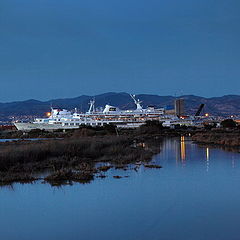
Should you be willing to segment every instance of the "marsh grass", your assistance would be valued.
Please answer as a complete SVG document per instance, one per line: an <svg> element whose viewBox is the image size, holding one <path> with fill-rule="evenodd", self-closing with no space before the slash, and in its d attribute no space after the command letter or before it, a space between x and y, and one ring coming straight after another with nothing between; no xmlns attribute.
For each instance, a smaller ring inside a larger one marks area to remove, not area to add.
<svg viewBox="0 0 240 240"><path fill-rule="evenodd" d="M216 131L209 131L199 132L193 135L192 140L199 143L209 144L213 144L230 147L240 147L240 131L238 130L231 131L223 130L220 129Z"/></svg>
<svg viewBox="0 0 240 240"><path fill-rule="evenodd" d="M53 185L70 184L73 182L87 183L93 180L96 173L107 171L113 166L125 166L131 163L140 162L146 162L150 160L154 154L160 151L159 144L159 140L156 148L156 141L151 147L145 148L132 143L144 140L141 138L136 140L136 136L118 136L109 135L105 136L86 136L78 137L76 136L60 140L32 141L25 141L2 143L0 145L0 184L13 182L28 181L35 181L34 175L47 170L51 173L43 180ZM113 165L95 168L96 162L103 162Z"/></svg>

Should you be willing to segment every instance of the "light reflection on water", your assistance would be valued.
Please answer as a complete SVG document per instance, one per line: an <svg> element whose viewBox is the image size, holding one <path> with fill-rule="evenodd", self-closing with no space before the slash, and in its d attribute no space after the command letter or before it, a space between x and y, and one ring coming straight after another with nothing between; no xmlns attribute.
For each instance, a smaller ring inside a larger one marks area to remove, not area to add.
<svg viewBox="0 0 240 240"><path fill-rule="evenodd" d="M47 239L127 239L131 240L138 239L155 239L172 240L179 239L190 240L207 239L228 240L239 239L240 231L239 225L240 219L240 182L239 153L231 152L207 146L198 146L194 144L187 137L167 139L163 143L161 153L153 158L153 162L162 165L163 169L147 169L140 167L139 171L110 170L106 179L97 179L90 184L67 186L59 188L52 188L48 185L44 184L23 185L17 184L10 188L4 188L0 190L0 224L1 228L0 235L1 239L13 240L18 239L30 240ZM113 175L131 176L129 178L113 179Z"/></svg>

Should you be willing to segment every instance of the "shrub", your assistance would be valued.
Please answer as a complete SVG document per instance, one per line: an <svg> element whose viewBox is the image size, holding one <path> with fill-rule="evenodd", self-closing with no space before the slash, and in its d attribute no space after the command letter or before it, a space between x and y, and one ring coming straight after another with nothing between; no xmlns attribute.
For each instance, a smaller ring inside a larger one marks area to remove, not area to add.
<svg viewBox="0 0 240 240"><path fill-rule="evenodd" d="M230 119L225 119L227 120L223 120L221 123L221 126L224 128L234 128L238 125L237 124L234 120Z"/></svg>

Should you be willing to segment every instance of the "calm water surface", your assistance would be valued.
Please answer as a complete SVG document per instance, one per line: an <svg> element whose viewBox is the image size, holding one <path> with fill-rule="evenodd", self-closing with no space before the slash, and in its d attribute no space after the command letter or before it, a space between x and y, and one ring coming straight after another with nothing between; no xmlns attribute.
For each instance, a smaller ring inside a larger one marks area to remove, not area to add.
<svg viewBox="0 0 240 240"><path fill-rule="evenodd" d="M22 140L29 141L36 141L43 140L47 140L50 138L20 138L22 139L16 138L18 139L0 139L0 143L8 142L19 141L24 141Z"/></svg>
<svg viewBox="0 0 240 240"><path fill-rule="evenodd" d="M84 185L77 184L72 186L66 186L59 188L53 188L49 185L38 183L30 185L15 184L12 188L0 188L0 239L6 240L71 239L90 239L132 240L149 239L178 240L182 239L187 240L209 239L214 240L240 240L240 154L207 147L200 147L190 142L177 139L166 139L163 144L161 153L152 160L164 167L160 169L148 169L140 168L138 172L114 170L110 171L106 179L97 179L90 184ZM131 176L129 178L113 179L113 175Z"/></svg>

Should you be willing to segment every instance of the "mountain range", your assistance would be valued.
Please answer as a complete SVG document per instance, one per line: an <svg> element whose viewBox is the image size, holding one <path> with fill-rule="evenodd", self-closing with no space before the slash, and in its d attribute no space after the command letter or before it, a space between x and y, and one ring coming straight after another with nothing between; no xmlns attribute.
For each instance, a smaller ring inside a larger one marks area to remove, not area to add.
<svg viewBox="0 0 240 240"><path fill-rule="evenodd" d="M90 100L94 98L96 102L95 106L99 108L100 107L104 107L106 103L118 107L121 109L134 109L135 105L129 94L124 92L118 93L112 92L101 94L100 95L92 96L83 95L78 97L72 98L55 99L47 101L40 101L32 99L30 100L5 103L0 103L0 117L4 118L12 116L18 117L19 116L42 116L49 111L51 106L58 108L65 108L71 110L75 108L82 112L84 112L88 109L89 105L88 104ZM217 97L207 98L198 96L190 95L185 95L177 98L183 98L185 101L185 106L186 114L194 114L197 110L200 104L205 103L204 111L213 115L219 115L224 116L233 115L240 115L240 95L226 95L221 97ZM156 107L162 107L173 108L176 97L170 96L164 96L145 94L140 94L135 97L141 100L144 107L146 107L150 105L154 105Z"/></svg>

